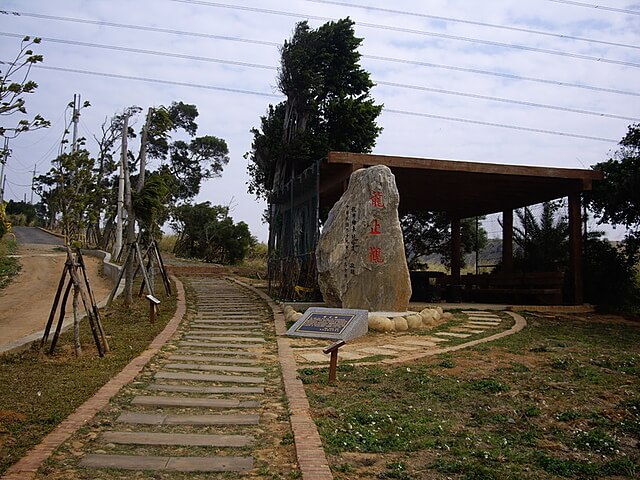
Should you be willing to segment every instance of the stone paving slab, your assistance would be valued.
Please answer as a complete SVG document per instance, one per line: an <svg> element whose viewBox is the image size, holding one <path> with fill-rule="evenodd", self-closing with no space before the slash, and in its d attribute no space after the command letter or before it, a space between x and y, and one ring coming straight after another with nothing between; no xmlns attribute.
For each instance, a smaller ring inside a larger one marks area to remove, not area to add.
<svg viewBox="0 0 640 480"><path fill-rule="evenodd" d="M264 377L253 377L249 376L227 375L201 374L195 374L179 372L164 372L160 371L155 374L155 379L169 379L176 380L199 381L205 381L223 383L264 383L265 381Z"/></svg>
<svg viewBox="0 0 640 480"><path fill-rule="evenodd" d="M190 341L183 341L178 343L179 345L186 346L209 347L214 348L262 348L263 345L258 344L222 343L213 343Z"/></svg>
<svg viewBox="0 0 640 480"><path fill-rule="evenodd" d="M184 349L179 349L173 351L176 353L193 354L193 353L209 355L225 355L234 356L228 358L243 357L254 357L258 358L259 354L255 352L249 352L237 350L222 350L200 349L182 348Z"/></svg>
<svg viewBox="0 0 640 480"><path fill-rule="evenodd" d="M188 385L158 384L152 384L147 387L148 390L156 391L173 392L194 393L223 394L227 393L234 394L264 394L264 387L239 387L235 386L223 387L208 387Z"/></svg>
<svg viewBox="0 0 640 480"><path fill-rule="evenodd" d="M393 350L384 348L376 347L368 347L364 348L359 348L355 351L360 352L362 352L374 355L396 355L398 354L397 350Z"/></svg>
<svg viewBox="0 0 640 480"><path fill-rule="evenodd" d="M407 340L403 341L403 344L408 345L410 345L420 347L432 347L437 346L437 343L432 341L416 339L417 340ZM411 348L416 349L418 348L411 347Z"/></svg>
<svg viewBox="0 0 640 480"><path fill-rule="evenodd" d="M120 415L116 421L120 423L154 425L258 425L260 420L259 415L236 414L218 414L200 415L178 414L157 414L129 412L125 412Z"/></svg>
<svg viewBox="0 0 640 480"><path fill-rule="evenodd" d="M450 331L462 333L466 333L477 334L483 333L487 330L483 329L480 329L479 330L477 326L464 326L464 325L460 327L453 327L449 329Z"/></svg>
<svg viewBox="0 0 640 480"><path fill-rule="evenodd" d="M229 365L216 365L202 364L180 363L170 363L164 365L164 368L170 369L185 370L218 371L222 371L244 373L263 373L265 372L264 368L258 367L252 367Z"/></svg>
<svg viewBox="0 0 640 480"><path fill-rule="evenodd" d="M502 318L495 316L470 316L469 315L468 320L475 321L485 321L502 322Z"/></svg>
<svg viewBox="0 0 640 480"><path fill-rule="evenodd" d="M466 338L471 336L471 334L466 334L450 332L438 332L434 334L436 335L458 338Z"/></svg>
<svg viewBox="0 0 640 480"><path fill-rule="evenodd" d="M237 399L221 399L199 398L185 397L163 396L155 396L151 395L147 396L137 396L130 402L134 405L161 407L199 408L258 408L260 403L257 401L241 401Z"/></svg>
<svg viewBox="0 0 640 480"><path fill-rule="evenodd" d="M447 339L432 336L422 335L420 336L416 338L420 338L418 339L423 340L436 343L441 342L445 342L449 340ZM415 338L417 337L412 337Z"/></svg>
<svg viewBox="0 0 640 480"><path fill-rule="evenodd" d="M207 324L216 325L230 324L253 325L257 327L263 325L260 323L255 321L255 319L226 319L228 320L220 319L203 319L199 320L194 320L191 325L202 325Z"/></svg>
<svg viewBox="0 0 640 480"><path fill-rule="evenodd" d="M300 356L304 358L305 360L309 362L316 363L328 362L329 360L329 356L325 354L319 353L300 353Z"/></svg>
<svg viewBox="0 0 640 480"><path fill-rule="evenodd" d="M210 334L214 333L235 334L240 335L244 334L255 335L259 335L261 332L254 327L250 327L226 326L208 326L192 325L191 327L190 334L195 334L206 333ZM246 328L248 330L241 330Z"/></svg>
<svg viewBox="0 0 640 480"><path fill-rule="evenodd" d="M105 432L101 435L101 439L104 443L127 444L153 445L192 446L229 447L243 447L248 445L254 441L252 436L243 435L192 434L168 433L144 432Z"/></svg>
<svg viewBox="0 0 640 480"><path fill-rule="evenodd" d="M476 321L470 321L466 323L468 324L466 325L483 326L492 327L501 325L501 322L496 322Z"/></svg>
<svg viewBox="0 0 640 480"><path fill-rule="evenodd" d="M252 359L241 358L237 358L218 356L209 356L201 355L203 356L193 355L170 355L167 360L178 361L193 361L210 362L221 363L244 364L255 364L256 360Z"/></svg>
<svg viewBox="0 0 640 480"><path fill-rule="evenodd" d="M338 355L340 359L347 360L358 360L366 357L366 355L355 353L357 352L343 351L339 351ZM327 358L325 355L325 359Z"/></svg>
<svg viewBox="0 0 640 480"><path fill-rule="evenodd" d="M261 337L248 337L226 336L206 336L209 335L208 331L206 334L200 335L195 335L191 333L185 336L184 338L194 338L205 339L209 341L222 342L257 342L261 343L265 342L265 339ZM221 331L218 335L222 335Z"/></svg>
<svg viewBox="0 0 640 480"><path fill-rule="evenodd" d="M145 456L110 455L88 454L80 461L79 466L86 468L103 468L133 470L141 470L191 472L239 472L251 470L253 466L253 459L249 457L222 457L218 456L198 457L167 457Z"/></svg>

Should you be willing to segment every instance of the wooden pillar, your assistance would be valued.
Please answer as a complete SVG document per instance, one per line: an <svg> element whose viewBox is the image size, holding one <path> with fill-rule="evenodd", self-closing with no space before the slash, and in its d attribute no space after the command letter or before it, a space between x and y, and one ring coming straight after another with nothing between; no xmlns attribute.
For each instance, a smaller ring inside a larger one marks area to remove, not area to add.
<svg viewBox="0 0 640 480"><path fill-rule="evenodd" d="M460 280L461 260L461 246L460 223L460 219L455 218L451 222L451 274L452 284L459 284Z"/></svg>
<svg viewBox="0 0 640 480"><path fill-rule="evenodd" d="M568 196L569 212L569 270L570 300L572 304L578 305L584 303L583 272L583 244L581 230L581 204L580 193L573 193Z"/></svg>
<svg viewBox="0 0 640 480"><path fill-rule="evenodd" d="M513 272L513 210L505 210L503 214L502 251L502 263L504 272L509 273Z"/></svg>

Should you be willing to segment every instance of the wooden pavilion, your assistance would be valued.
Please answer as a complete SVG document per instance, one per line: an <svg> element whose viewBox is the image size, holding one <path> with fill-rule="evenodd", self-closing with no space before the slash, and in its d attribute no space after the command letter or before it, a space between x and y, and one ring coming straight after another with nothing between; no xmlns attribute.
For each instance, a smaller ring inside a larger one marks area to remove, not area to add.
<svg viewBox="0 0 640 480"><path fill-rule="evenodd" d="M452 253L451 276L447 279L451 284L460 285L466 283L460 274L461 257L460 224L461 219L502 212L503 218L502 258L503 270L507 274L513 271L513 210L520 208L568 196L569 244L568 294L564 301L573 304L583 304L583 241L581 225L581 193L592 189L592 182L602 179L602 173L594 170L524 166L444 160L336 152L330 152L320 168L319 197L321 207L333 205L344 191L350 174L359 168L382 164L388 166L394 174L400 195L400 214L422 210L445 212L451 220L452 242Z"/></svg>
<svg viewBox="0 0 640 480"><path fill-rule="evenodd" d="M574 304L583 304L583 242L581 228L581 193L592 189L592 181L602 179L602 173L592 170L523 166L338 152L330 152L327 158L292 176L290 180L273 193L270 200L269 281L278 285L278 294L285 299L296 286L310 286L315 283L315 248L317 244L320 220L336 202L346 189L351 173L360 168L384 164L394 173L400 196L400 214L416 211L444 212L451 219L452 243L451 275L445 279L446 284L458 286L481 283L500 276L461 276L460 220L467 218L503 212L502 260L504 285L513 287L513 278L506 280L513 269L513 210L568 196L570 244L568 278L561 279L566 286L564 298L552 296L553 301ZM535 285L531 277L519 277L520 287L529 288L530 293ZM545 293L544 285L537 285L539 293ZM510 289L502 288L503 293L509 293ZM501 289L494 284L493 292Z"/></svg>

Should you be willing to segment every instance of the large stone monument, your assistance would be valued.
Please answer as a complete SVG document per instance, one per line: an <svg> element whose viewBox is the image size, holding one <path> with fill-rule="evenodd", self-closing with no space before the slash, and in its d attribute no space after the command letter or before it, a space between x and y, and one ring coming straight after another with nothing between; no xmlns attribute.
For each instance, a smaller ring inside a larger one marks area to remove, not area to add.
<svg viewBox="0 0 640 480"><path fill-rule="evenodd" d="M379 311L406 312L411 294L411 288L398 212L399 196L394 176L388 167L381 165L357 170L351 176L347 190L331 210L319 240L316 256L320 290L327 305L333 307Z"/></svg>

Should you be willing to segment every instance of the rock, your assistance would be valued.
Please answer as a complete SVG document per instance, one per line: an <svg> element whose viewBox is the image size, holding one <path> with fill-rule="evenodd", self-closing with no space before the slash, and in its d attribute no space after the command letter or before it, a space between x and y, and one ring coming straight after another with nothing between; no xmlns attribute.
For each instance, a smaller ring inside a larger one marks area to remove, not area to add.
<svg viewBox="0 0 640 480"><path fill-rule="evenodd" d="M434 316L436 312L435 310L426 308L428 309L421 310L420 314L422 321L425 325L432 325L436 322Z"/></svg>
<svg viewBox="0 0 640 480"><path fill-rule="evenodd" d="M293 321L297 321L299 319L303 316L303 313L298 312L294 312L292 315L292 319Z"/></svg>
<svg viewBox="0 0 640 480"><path fill-rule="evenodd" d="M395 331L406 331L409 329L407 320L403 317L396 317L393 319Z"/></svg>
<svg viewBox="0 0 640 480"><path fill-rule="evenodd" d="M389 331L393 330L394 324L389 318L380 316L368 316L368 325L370 330L382 332Z"/></svg>
<svg viewBox="0 0 640 480"><path fill-rule="evenodd" d="M438 306L437 305L436 310L440 316L442 316L444 312L443 311L442 307Z"/></svg>
<svg viewBox="0 0 640 480"><path fill-rule="evenodd" d="M399 195L395 183L395 178L388 167L380 165L355 171L351 176L347 190L331 210L320 237L316 252L319 286L326 304L331 307L362 309L373 311L407 311L411 288L405 254L403 238L398 216Z"/></svg>
<svg viewBox="0 0 640 480"><path fill-rule="evenodd" d="M422 319L420 315L416 314L412 315L408 315L406 318L405 316L408 326L409 330L416 330L421 328L422 326Z"/></svg>

